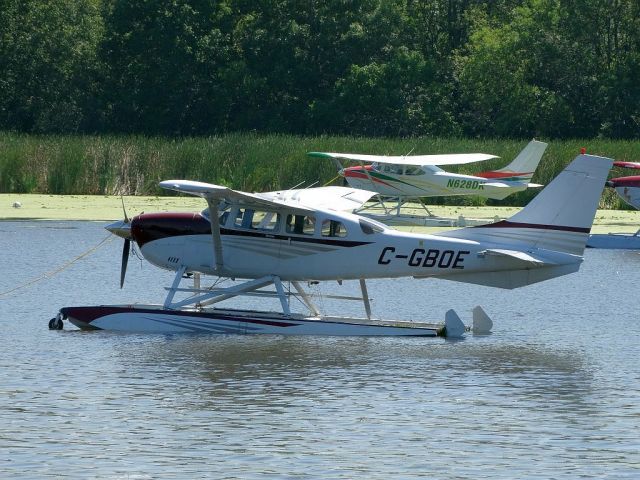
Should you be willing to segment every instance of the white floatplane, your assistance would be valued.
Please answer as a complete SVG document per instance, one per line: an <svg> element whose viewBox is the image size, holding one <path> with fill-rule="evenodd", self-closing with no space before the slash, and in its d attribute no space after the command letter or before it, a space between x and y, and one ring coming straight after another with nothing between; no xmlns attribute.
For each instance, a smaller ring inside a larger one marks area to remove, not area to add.
<svg viewBox="0 0 640 480"><path fill-rule="evenodd" d="M511 163L501 169L481 172L474 175L467 175L448 172L439 167L450 165L461 165L498 158L497 156L481 153L401 156L386 156L343 153L309 152L308 156L320 158L328 158L334 161L340 174L351 187L376 192L378 200L376 203L365 205L355 212L389 224L442 225L455 225L455 221L434 217L422 201L423 197L474 195L486 198L501 200L514 193L533 187L543 187L530 182L548 144L533 139L517 156ZM408 202L416 202L423 208L428 216L402 213L400 208ZM345 167L345 162L359 162L358 166ZM385 201L396 202L391 206L386 206Z"/></svg>
<svg viewBox="0 0 640 480"><path fill-rule="evenodd" d="M591 248L612 249L640 249L640 229L633 233L620 233L594 234L590 235L587 246ZM640 210L640 176L629 176L613 178L606 182L607 186L614 189L620 198L633 207ZM636 162L617 161L612 164L616 167L636 169L640 169L640 163Z"/></svg>
<svg viewBox="0 0 640 480"><path fill-rule="evenodd" d="M365 279L413 276L417 279L433 277L509 289L520 287L578 271L585 245L612 161L602 157L580 155L526 207L509 219L478 227L469 227L434 235L400 232L358 215L328 208L332 197L347 197L351 189L335 190L331 187L305 193L250 194L211 184L184 180L161 181L161 187L202 197L209 207L200 213L148 213L108 225L107 229L125 239L121 277L122 287L131 240L135 242L144 258L158 267L177 272L163 305L132 305L64 307L50 323L50 328L61 328L63 318L83 329L159 332L189 332L347 335L409 335L434 336L440 334L461 335L465 328L453 309L446 313L445 323L398 322L373 320ZM303 287L303 282L359 280L367 318L325 317ZM218 303L240 295L266 295L279 299L282 312L239 310L216 308ZM201 286L201 275L246 280L239 284L224 288ZM292 313L290 301L294 295L310 310L308 315ZM491 322L480 308L473 314L478 324ZM193 287L179 288L181 281L190 275L194 281ZM318 207L318 191L325 207ZM176 294L188 296L176 301ZM265 292L267 285L275 288Z"/></svg>

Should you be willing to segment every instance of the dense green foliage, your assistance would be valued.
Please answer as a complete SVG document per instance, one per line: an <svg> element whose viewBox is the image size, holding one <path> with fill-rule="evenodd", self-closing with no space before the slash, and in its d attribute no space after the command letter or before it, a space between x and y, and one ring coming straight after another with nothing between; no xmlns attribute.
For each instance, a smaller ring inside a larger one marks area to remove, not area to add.
<svg viewBox="0 0 640 480"><path fill-rule="evenodd" d="M337 134L373 136L475 136L569 138L638 138L640 134L640 5L637 0L174 0L0 0L0 130L40 133L127 133L149 135L207 135L238 131L272 132L303 135Z"/></svg>
<svg viewBox="0 0 640 480"><path fill-rule="evenodd" d="M457 171L472 174L484 170L502 167L517 155L528 141L429 137L397 138L374 138L335 136L304 137L287 135L229 134L208 137L180 138L134 136L89 136L0 133L0 192L70 194L170 194L159 189L158 182L172 178L184 178L220 184L247 191L260 191L292 188L297 185L340 184L334 164L330 160L306 157L308 151L351 151L397 155L413 150L424 154L450 152L490 152L502 158L477 164L461 165ZM590 153L610 156L620 160L640 159L640 141L598 139L589 141L573 140L554 141L548 147L533 179L537 183L546 184L575 157L581 147L586 147ZM525 205L538 191L529 189L497 202L475 197L431 197L428 202L464 205ZM606 189L601 204L605 208L618 208L626 206L611 189ZM621 176L629 172L615 171L612 175ZM451 171L456 171L455 167L447 167Z"/></svg>

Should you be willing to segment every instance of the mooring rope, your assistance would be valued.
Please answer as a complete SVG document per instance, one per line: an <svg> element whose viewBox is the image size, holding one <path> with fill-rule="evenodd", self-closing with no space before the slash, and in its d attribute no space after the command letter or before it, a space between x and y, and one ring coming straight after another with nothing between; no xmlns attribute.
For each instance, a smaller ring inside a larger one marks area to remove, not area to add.
<svg viewBox="0 0 640 480"><path fill-rule="evenodd" d="M54 270L45 273L38 277L4 292L0 292L0 297L6 296L21 289L25 288L45 279L50 278L66 269L74 263L92 253L105 244L113 240L117 236L110 234L98 243L98 244L76 257Z"/></svg>

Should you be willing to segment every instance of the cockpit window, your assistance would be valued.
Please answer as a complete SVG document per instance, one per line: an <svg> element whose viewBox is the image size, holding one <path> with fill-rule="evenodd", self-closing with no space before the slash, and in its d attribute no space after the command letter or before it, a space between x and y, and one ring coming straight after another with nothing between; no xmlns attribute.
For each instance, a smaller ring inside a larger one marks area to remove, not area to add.
<svg viewBox="0 0 640 480"><path fill-rule="evenodd" d="M362 232L368 235L376 233L380 233L385 231L383 226L379 225L375 222L369 220L359 219L359 224Z"/></svg>
<svg viewBox="0 0 640 480"><path fill-rule="evenodd" d="M425 171L429 171L435 173L444 171L442 169L434 165L425 165L421 168Z"/></svg>
<svg viewBox="0 0 640 480"><path fill-rule="evenodd" d="M315 231L315 217L311 216L303 215L294 215L288 214L286 220L286 232L291 233L305 235L313 235Z"/></svg>
<svg viewBox="0 0 640 480"><path fill-rule="evenodd" d="M424 174L424 171L419 167L418 166L408 165L405 169L405 175L419 175Z"/></svg>
<svg viewBox="0 0 640 480"><path fill-rule="evenodd" d="M322 222L321 233L322 237L347 237L347 232L346 227L341 222L327 219Z"/></svg>
<svg viewBox="0 0 640 480"><path fill-rule="evenodd" d="M401 175L403 172L404 166L402 165L390 164L380 164L378 170L383 173L388 173L392 174Z"/></svg>
<svg viewBox="0 0 640 480"><path fill-rule="evenodd" d="M273 231L278 229L280 215L275 212L255 210L248 208L239 208L237 211L234 224L237 227L256 230Z"/></svg>

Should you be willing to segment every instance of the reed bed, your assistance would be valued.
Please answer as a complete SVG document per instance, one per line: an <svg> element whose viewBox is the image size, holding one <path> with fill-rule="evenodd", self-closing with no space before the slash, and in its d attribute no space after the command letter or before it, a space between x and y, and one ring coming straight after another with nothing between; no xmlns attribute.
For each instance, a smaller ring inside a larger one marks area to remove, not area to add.
<svg viewBox="0 0 640 480"><path fill-rule="evenodd" d="M174 178L197 180L224 185L247 191L259 191L285 189L300 185L324 185L336 178L336 168L330 161L306 157L308 151L335 151L389 155L480 152L498 155L501 159L458 167L457 172L466 173L502 167L526 145L527 140L418 137L414 138L366 138L358 137L269 135L250 133L234 133L210 137L174 138L116 135L112 136L31 135L0 131L0 193L32 193L78 195L149 195L168 194L157 187L159 181ZM612 157L617 160L638 161L640 157L640 142L601 139L577 140L551 141L533 180L537 183L546 184L576 156L582 146L590 153ZM430 203L466 205L525 205L537 192L530 189L499 202L473 197L448 197L429 199ZM604 208L627 208L608 188L600 205ZM611 176L633 175L633 172L615 169Z"/></svg>

